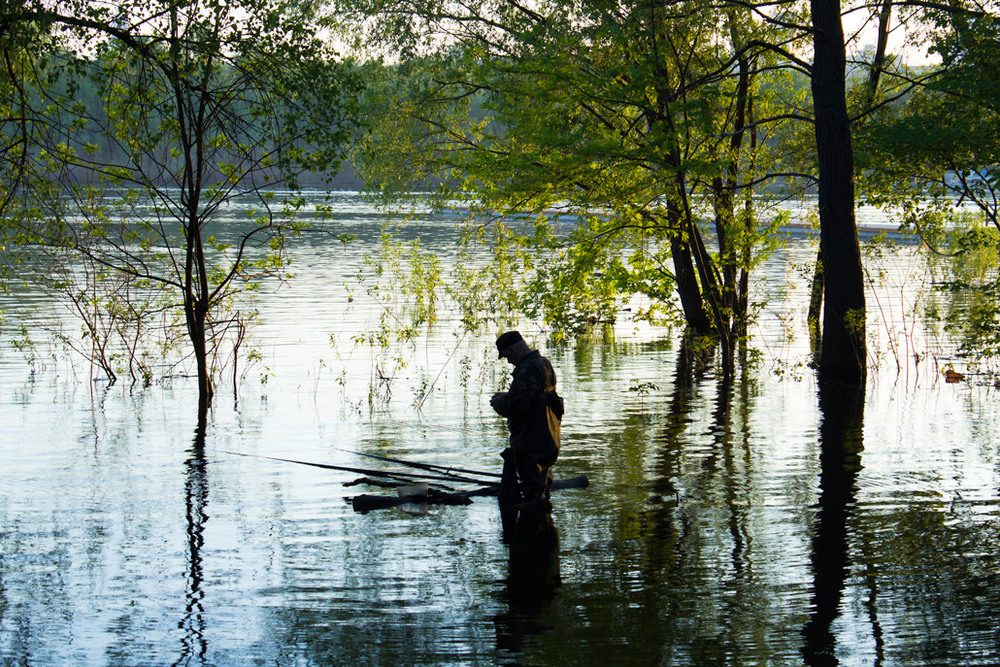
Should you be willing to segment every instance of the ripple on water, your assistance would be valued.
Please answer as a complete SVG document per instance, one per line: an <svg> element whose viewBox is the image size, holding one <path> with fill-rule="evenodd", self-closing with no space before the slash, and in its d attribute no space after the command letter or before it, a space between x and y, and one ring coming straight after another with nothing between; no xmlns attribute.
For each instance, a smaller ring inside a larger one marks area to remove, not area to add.
<svg viewBox="0 0 1000 667"><path fill-rule="evenodd" d="M762 338L779 358L727 389L705 368L689 381L675 377L677 334L621 318L615 337L549 348L568 407L557 475L588 474L591 488L555 493L552 520L558 539L507 541L495 502L485 499L416 516L396 510L357 515L343 498L370 488L345 486L359 475L261 458L267 456L366 468L388 465L350 453L360 451L496 471L507 434L486 401L509 377L491 349L493 332L456 337L457 314L444 314L395 373L389 405L367 403L378 354L353 344L350 337L378 320L382 312L356 288L351 304L345 287L375 242L345 251L316 242L296 262L297 282L259 297L265 383L252 371L236 402L221 388L202 451L194 447L195 418L190 385L183 377L146 391L94 390L62 368L25 379L25 367L0 362L3 474L0 483L0 656L6 661L47 665L183 664L605 664L611 655L617 664L801 664L802 630L823 608L837 611L829 626L835 654L844 664L995 664L1000 655L994 612L999 603L997 419L989 392L919 380L902 388L881 378L870 388L864 422L864 447L851 488L822 497L820 415L812 377L792 381L800 350L762 316ZM774 258L760 278L779 280L789 295L780 312L794 317L805 296L792 265L816 255L804 245ZM345 228L370 226L372 218L347 197ZM525 552L543 571L523 568ZM434 385L417 409L416 395Z"/></svg>

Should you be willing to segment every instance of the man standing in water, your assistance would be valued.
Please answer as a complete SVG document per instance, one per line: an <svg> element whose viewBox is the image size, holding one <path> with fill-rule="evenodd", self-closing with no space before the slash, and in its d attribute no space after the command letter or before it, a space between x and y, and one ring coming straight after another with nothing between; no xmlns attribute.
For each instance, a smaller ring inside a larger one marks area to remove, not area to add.
<svg viewBox="0 0 1000 667"><path fill-rule="evenodd" d="M506 358L514 367L509 391L494 394L489 401L496 412L507 419L510 433L510 447L501 454L505 461L499 499L506 504L517 503L519 508L530 510L546 509L552 480L551 469L559 454L561 418L563 414L563 401L556 392L556 377L550 362L536 350L532 350L518 331L510 331L498 336L496 343L500 358Z"/></svg>

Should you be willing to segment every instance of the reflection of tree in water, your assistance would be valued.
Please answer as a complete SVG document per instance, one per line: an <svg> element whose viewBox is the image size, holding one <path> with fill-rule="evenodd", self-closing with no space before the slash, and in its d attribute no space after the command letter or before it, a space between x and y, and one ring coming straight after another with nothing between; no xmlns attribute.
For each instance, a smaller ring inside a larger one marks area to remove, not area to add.
<svg viewBox="0 0 1000 667"><path fill-rule="evenodd" d="M807 665L837 665L836 642L831 626L839 614L849 563L847 525L854 509L857 475L861 468L861 452L863 448L863 428L864 390L821 381L819 388L819 404L821 413L820 436L820 493L812 543L812 564L814 579L811 616L802 631L804 642L802 653Z"/></svg>
<svg viewBox="0 0 1000 667"><path fill-rule="evenodd" d="M676 519L679 491L675 481L680 475L683 456L682 434L689 428L692 396L695 392L694 383L695 364L685 338L678 353L671 400L663 415L663 427L658 441L659 449L656 462L655 475L650 481L650 488L654 495L650 509L645 518L644 526L649 546L646 567L651 569L649 576L656 577L655 572L664 567L676 565L678 534Z"/></svg>
<svg viewBox="0 0 1000 667"><path fill-rule="evenodd" d="M548 629L540 620L548 609L560 584L559 538L558 531L549 512L519 512L513 509L501 509L505 541L509 549L508 574L499 598L507 605L507 610L494 618L498 649L507 657L515 657L523 651L527 638L544 633Z"/></svg>
<svg viewBox="0 0 1000 667"><path fill-rule="evenodd" d="M200 416L193 444L189 451L189 457L185 463L186 480L185 491L187 548L186 597L184 615L179 625L183 633L181 654L175 665L206 664L207 646L205 638L205 626L203 596L202 548L204 544L204 532L207 515L205 511L208 497L208 485L205 454L205 443L207 416L204 410Z"/></svg>
<svg viewBox="0 0 1000 667"><path fill-rule="evenodd" d="M681 352L669 401L663 405L659 435L647 480L648 493L637 534L642 544L642 587L627 592L644 613L616 618L630 636L656 637L636 659L648 664L759 664L766 657L779 664L832 665L860 658L874 664L955 664L994 664L1000 633L989 610L1000 602L1000 574L995 555L1000 523L982 521L982 504L942 495L940 485L895 490L865 481L865 512L856 508L863 442L863 393L823 386L817 405L818 459L780 480L760 459L766 451L767 426L774 403L754 404L753 382L738 381L731 387L692 375ZM818 498L812 525L801 526L801 501L818 476ZM898 471L873 471L897 479L906 474L905 461ZM809 608L799 603L800 584L807 586Z"/></svg>
<svg viewBox="0 0 1000 667"><path fill-rule="evenodd" d="M746 653L746 640L752 641L764 610L757 592L765 579L753 569L750 509L757 492L750 434L752 382L746 377L732 381L718 379L686 342L678 351L671 400L663 414L654 476L649 480L653 496L644 523L647 575L650 587L666 586L674 592L662 602L664 627L661 660L676 660L679 655L700 664L724 662ZM711 401L710 422L692 435L691 425L703 419L698 413ZM728 533L728 552L720 550L723 532ZM697 618L699 633L691 634L690 625ZM714 388L714 396L702 394Z"/></svg>

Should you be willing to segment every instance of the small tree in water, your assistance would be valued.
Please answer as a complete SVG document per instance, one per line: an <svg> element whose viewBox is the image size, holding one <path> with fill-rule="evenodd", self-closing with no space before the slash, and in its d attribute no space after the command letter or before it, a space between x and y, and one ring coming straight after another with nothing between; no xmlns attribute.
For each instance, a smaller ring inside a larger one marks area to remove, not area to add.
<svg viewBox="0 0 1000 667"><path fill-rule="evenodd" d="M136 333L152 315L168 327L178 324L189 344L196 368L202 405L210 404L225 340L231 351L242 343L247 317L236 312L236 296L267 278L284 278L286 240L303 229L298 217L307 203L297 192L304 171L336 172L350 128L353 74L316 37L319 20L313 3L214 1L193 4L156 0L108 5L70 2L29 2L3 9L4 49L21 56L7 59L9 83L0 87L5 122L4 170L9 173L4 194L3 225L9 249L38 249L58 266L58 284L48 283L82 300L99 295L66 287L82 272L93 290L122 284L160 305L151 309L123 309ZM242 224L217 225L219 213L237 201L246 208Z"/></svg>

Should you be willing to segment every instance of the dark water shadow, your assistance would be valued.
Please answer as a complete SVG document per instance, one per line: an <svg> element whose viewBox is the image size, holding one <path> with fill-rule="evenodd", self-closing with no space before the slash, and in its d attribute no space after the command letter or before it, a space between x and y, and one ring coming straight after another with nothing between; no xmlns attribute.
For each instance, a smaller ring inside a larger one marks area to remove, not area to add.
<svg viewBox="0 0 1000 667"><path fill-rule="evenodd" d="M654 473L648 484L652 496L643 520L643 533L647 547L645 566L651 579L656 579L655 573L674 570L679 567L681 555L679 548L684 531L678 530L678 522L685 524L683 513L679 516L681 501L675 480L680 476L683 463L684 447L684 435L693 420L691 412L697 390L697 376L701 367L690 348L688 339L684 337L678 350L670 400L662 414L662 425L657 440L658 449L655 461Z"/></svg>
<svg viewBox="0 0 1000 667"><path fill-rule="evenodd" d="M206 509L208 502L208 484L205 445L208 410L203 405L199 410L199 417L194 439L185 464L186 550L185 603L183 616L178 626L182 633L182 644L179 658L172 664L177 665L208 665L203 584L204 580L202 551L204 544L205 525L208 519Z"/></svg>
<svg viewBox="0 0 1000 667"><path fill-rule="evenodd" d="M803 642L802 653L805 663L810 666L838 665L836 639L831 627L838 616L849 566L848 523L854 513L857 475L861 469L861 453L863 449L863 428L864 390L827 382L820 382L818 393L820 413L820 491L812 540L811 563L814 576L810 618L802 630Z"/></svg>
<svg viewBox="0 0 1000 667"><path fill-rule="evenodd" d="M550 628L541 621L552 602L561 583L559 551L559 534L550 512L519 512L515 509L501 507L503 538L508 547L508 573L499 596L507 609L494 617L498 649L503 657L515 659L522 653L529 638L546 633Z"/></svg>
<svg viewBox="0 0 1000 667"><path fill-rule="evenodd" d="M661 625L672 629L663 633L655 662L668 663L682 652L697 664L721 664L741 654L740 638L746 630L743 625L754 584L747 508L754 493L751 482L754 466L748 432L743 426L749 422L751 380L717 377L685 340L677 355L671 398L664 408L653 475L649 481L651 495L642 524L648 587L681 591L710 569L703 554L700 499L711 498L729 535L729 570L727 586L732 594L721 595L719 589L706 585L696 601L671 594L656 602L660 611ZM701 637L692 637L684 623L677 623L674 609L703 604L713 598L715 621L729 629L714 641L703 641ZM691 436L691 425L700 421L699 411L710 404L710 419L701 425L708 429ZM698 461L697 469L684 469L694 460ZM687 484L677 482L686 476Z"/></svg>

